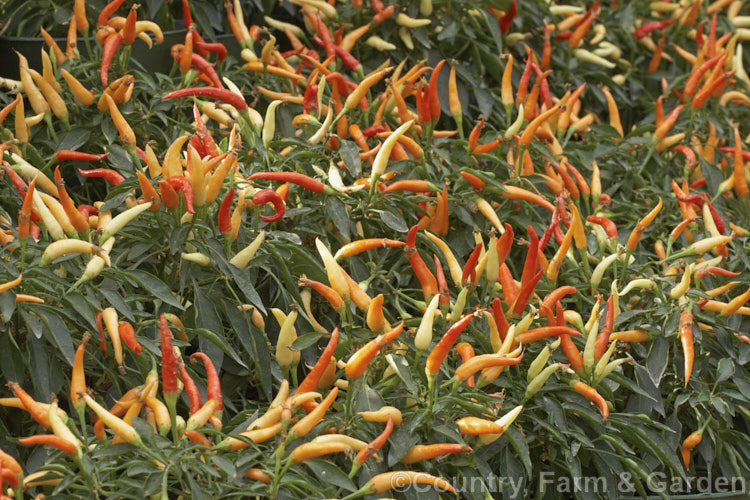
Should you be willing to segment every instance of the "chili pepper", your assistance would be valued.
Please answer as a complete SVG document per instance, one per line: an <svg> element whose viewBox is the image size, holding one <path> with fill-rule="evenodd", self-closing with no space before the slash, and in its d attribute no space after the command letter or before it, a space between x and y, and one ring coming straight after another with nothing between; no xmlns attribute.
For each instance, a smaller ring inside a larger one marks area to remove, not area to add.
<svg viewBox="0 0 750 500"><path fill-rule="evenodd" d="M583 19L577 25L568 39L568 43L572 48L578 46L590 29L591 26L598 16L601 10L599 7L599 2L594 2L587 11Z"/></svg>
<svg viewBox="0 0 750 500"><path fill-rule="evenodd" d="M722 309L720 313L720 317L724 317L729 316L735 313L740 310L745 303L750 299L750 287L747 291L739 295L728 302Z"/></svg>
<svg viewBox="0 0 750 500"><path fill-rule="evenodd" d="M746 200L749 192L748 185L745 176L744 159L743 155L742 140L740 136L738 125L734 125L734 150L733 154L734 158L733 169L734 187L736 195L743 198Z"/></svg>
<svg viewBox="0 0 750 500"><path fill-rule="evenodd" d="M187 212L193 214L195 213L193 206L193 191L189 180L181 176L173 176L165 180L173 189L182 191L183 197L184 198Z"/></svg>
<svg viewBox="0 0 750 500"><path fill-rule="evenodd" d="M607 301L607 309L604 324L596 339L594 355L597 360L601 359L606 349L609 342L609 338L612 332L615 316L614 295L610 295Z"/></svg>
<svg viewBox="0 0 750 500"><path fill-rule="evenodd" d="M599 406L604 422L609 417L609 408L607 403L601 395L592 387L579 380L571 383L571 385L574 390Z"/></svg>
<svg viewBox="0 0 750 500"><path fill-rule="evenodd" d="M257 172L248 177L248 180L262 179L263 180L272 180L296 184L310 191L317 193L323 193L325 190L325 184L306 175L295 172Z"/></svg>
<svg viewBox="0 0 750 500"><path fill-rule="evenodd" d="M504 354L487 354L476 356L461 364L456 370L455 375L458 382L463 381L474 375L478 371L496 367L500 367L516 365L520 363L523 357L522 355L515 357L509 357ZM482 379L487 377L483 374Z"/></svg>
<svg viewBox="0 0 750 500"><path fill-rule="evenodd" d="M70 391L70 396L74 407L82 414L82 409L85 408L85 402L82 402L78 394L85 392L86 388L84 365L85 348L90 337L89 332L84 332L81 343L76 350L71 378Z"/></svg>
<svg viewBox="0 0 750 500"><path fill-rule="evenodd" d="M356 240L344 245L338 250L334 256L335 259L346 258L359 254L365 251L377 248L398 247L405 245L405 243L401 241L393 240L386 238L371 238L367 239Z"/></svg>
<svg viewBox="0 0 750 500"><path fill-rule="evenodd" d="M108 82L108 71L115 54L118 48L123 41L123 36L119 33L111 33L106 39L103 46L102 59L100 70L100 78L103 86L107 88Z"/></svg>
<svg viewBox="0 0 750 500"><path fill-rule="evenodd" d="M226 236L231 233L231 206L235 193L234 188L230 188L220 205L217 218L218 222L218 228L221 234Z"/></svg>
<svg viewBox="0 0 750 500"><path fill-rule="evenodd" d="M168 99L195 96L202 96L216 99L231 105L239 111L243 111L248 108L244 98L227 89L212 87L191 87L170 92L163 96L162 99Z"/></svg>
<svg viewBox="0 0 750 500"><path fill-rule="evenodd" d="M456 345L455 349L464 364L476 356L473 347L468 342L462 342ZM472 375L467 378L466 383L467 387L474 387L475 385L474 376Z"/></svg>
<svg viewBox="0 0 750 500"><path fill-rule="evenodd" d="M366 318L366 324L371 331L378 333L384 329L387 322L383 313L383 305L384 297L382 293L374 297L368 306Z"/></svg>
<svg viewBox="0 0 750 500"><path fill-rule="evenodd" d="M165 207L170 210L176 207L179 203L179 198L175 190L168 182L164 180L160 180L159 183L160 192L162 201Z"/></svg>
<svg viewBox="0 0 750 500"><path fill-rule="evenodd" d="M124 0L111 0L100 12L97 21L97 26L102 26L106 25L109 19L118 9L124 2Z"/></svg>
<svg viewBox="0 0 750 500"><path fill-rule="evenodd" d="M657 30L662 30L670 25L678 19L675 18L656 21L649 21L642 24L635 30L634 35L635 39L641 39L647 36L651 33Z"/></svg>
<svg viewBox="0 0 750 500"><path fill-rule="evenodd" d="M432 296L438 293L438 288L436 279L419 254L415 246L416 240L416 236L418 229L418 225L413 225L407 236L405 250L409 261L422 288L425 299L431 299Z"/></svg>
<svg viewBox="0 0 750 500"><path fill-rule="evenodd" d="M220 382L218 374L211 359L204 353L200 352L195 352L189 357L194 358L200 358L204 365L207 377L207 388L206 393L207 399L211 400L212 399L217 401L216 411L221 412L223 406L222 401L222 396Z"/></svg>
<svg viewBox="0 0 750 500"><path fill-rule="evenodd" d="M606 217L600 216L587 216L586 221L599 225L600 225L604 228L606 232L608 237L613 238L617 237L618 233L617 228L613 221L612 221Z"/></svg>
<svg viewBox="0 0 750 500"><path fill-rule="evenodd" d="M120 339L125 343L128 348L136 354L142 353L142 349L135 336L135 332L133 327L130 323L125 321L121 321L118 325L118 331Z"/></svg>
<svg viewBox="0 0 750 500"><path fill-rule="evenodd" d="M439 370L440 366L460 334L468 325L469 323L478 313L474 312L463 316L450 327L443 336L430 353L427 359L425 369L428 378L435 378Z"/></svg>
<svg viewBox="0 0 750 500"><path fill-rule="evenodd" d="M683 349L684 361L685 386L686 388L692 372L694 357L693 334L693 314L688 309L684 309L680 316L679 325L679 333L681 344Z"/></svg>
<svg viewBox="0 0 750 500"><path fill-rule="evenodd" d="M702 440L702 428L700 431L694 432L689 435L683 442L681 450L682 454L683 462L687 470L690 464L691 452Z"/></svg>
<svg viewBox="0 0 750 500"><path fill-rule="evenodd" d="M480 241L475 247L466 262L463 269L461 282L466 283L468 278L471 277L470 283L474 285L477 279L476 272L477 261L479 260L480 253L483 251L483 245Z"/></svg>
<svg viewBox="0 0 750 500"><path fill-rule="evenodd" d="M581 336L580 332L572 328L565 326L554 326L540 327L526 331L517 335L516 337L520 344L528 343L552 336L560 336L564 335L575 336Z"/></svg>
<svg viewBox="0 0 750 500"><path fill-rule="evenodd" d="M62 178L59 169L58 165L55 170L55 180L60 201L70 222L78 233L85 233L89 228L88 222L77 209L74 203L69 196L63 184Z"/></svg>
<svg viewBox="0 0 750 500"><path fill-rule="evenodd" d="M275 191L271 189L263 189L258 191L253 195L252 200L254 205L261 206L269 202L273 204L275 210L274 214L269 216L262 215L258 216L264 221L269 223L278 221L283 218L285 211L285 207L284 202L280 195Z"/></svg>
<svg viewBox="0 0 750 500"><path fill-rule="evenodd" d="M400 462L404 464L412 464L420 461L432 459L446 454L459 453L464 453L473 452L472 448L465 444L443 443L428 445L416 445L409 450L405 456L401 458Z"/></svg>
<svg viewBox="0 0 750 500"><path fill-rule="evenodd" d="M247 246L230 259L229 263L241 269L244 269L257 252L265 238L266 230L261 230L254 240Z"/></svg>
<svg viewBox="0 0 750 500"><path fill-rule="evenodd" d="M7 385L13 392L16 397L20 399L24 407L31 417L39 424L48 429L50 428L48 413L44 407L40 403L36 401L23 389L16 382L9 382Z"/></svg>
<svg viewBox="0 0 750 500"><path fill-rule="evenodd" d="M387 332L379 335L374 339L369 342L354 353L346 364L345 371L347 375L350 379L358 378L363 375L370 362L379 351L383 347L395 339L400 334L403 329L403 321Z"/></svg>
<svg viewBox="0 0 750 500"><path fill-rule="evenodd" d="M393 420L394 425L399 426L402 422L402 416L401 412L398 408L390 406L384 406L375 411L370 411L358 412L358 415L362 416L366 421L371 422L386 423L389 419Z"/></svg>
<svg viewBox="0 0 750 500"><path fill-rule="evenodd" d="M392 432L394 424L393 416L388 415L386 425L382 433L380 434L365 447L360 450L354 458L351 471L349 475L352 477L366 461L370 457L377 453L387 441Z"/></svg>
<svg viewBox="0 0 750 500"><path fill-rule="evenodd" d="M216 53L216 59L219 61L223 61L228 56L228 50L224 44L220 42L206 42L199 34L193 41L195 49L199 52L202 57L207 57L210 52Z"/></svg>
<svg viewBox="0 0 750 500"><path fill-rule="evenodd" d="M14 108L21 102L22 98L20 92L14 100L0 110L0 125Z"/></svg>
<svg viewBox="0 0 750 500"><path fill-rule="evenodd" d="M187 371L184 363L180 357L177 361L179 374L182 381L189 400L189 414L192 415L198 411L203 405L200 394L197 387Z"/></svg>
<svg viewBox="0 0 750 500"><path fill-rule="evenodd" d="M221 80L211 64L204 57L195 53L189 54L185 48L179 55L186 54L185 58L189 61L187 65L188 69L192 66L202 74L206 75L214 87L195 87L198 88L215 88L221 90L226 90ZM236 100L234 101L245 100L235 94ZM225 100L219 97L208 95L210 97L214 97L225 102ZM236 107L237 107L234 103L229 103ZM163 99L169 98L164 95ZM238 110L242 110L244 108L237 108ZM227 93L226 97L231 98Z"/></svg>
<svg viewBox="0 0 750 500"><path fill-rule="evenodd" d="M172 347L172 336L165 314L160 314L159 323L161 343L162 365L162 382L165 399L170 399L174 400L177 396L178 392L177 375L176 361Z"/></svg>
<svg viewBox="0 0 750 500"><path fill-rule="evenodd" d="M707 83L697 92L691 101L691 107L694 111L700 109L719 87L725 84L726 80L735 74L735 70L724 74L723 74L714 80Z"/></svg>
<svg viewBox="0 0 750 500"><path fill-rule="evenodd" d="M78 448L76 444L53 434L39 434L31 436L25 438L21 438L18 440L21 444L29 446L40 444L51 446L60 450L69 455L70 455L76 452Z"/></svg>
<svg viewBox="0 0 750 500"><path fill-rule="evenodd" d="M525 283L523 282L519 293L511 307L512 314L519 315L523 312L534 289L544 273L544 271L540 270Z"/></svg>
<svg viewBox="0 0 750 500"><path fill-rule="evenodd" d="M448 481L443 479L426 473L414 471L400 470L402 471L392 471L379 474L373 477L361 488L353 494L364 495L380 494L393 488L402 489L409 485L416 484L429 484L455 494L455 490Z"/></svg>
<svg viewBox="0 0 750 500"><path fill-rule="evenodd" d="M462 436L471 436L489 434L499 434L503 433L505 429L499 424L493 421L470 416L466 416L456 421L458 427Z"/></svg>
<svg viewBox="0 0 750 500"><path fill-rule="evenodd" d="M329 365L339 341L339 335L338 328L335 327L327 344L316 363L307 375L299 385L297 389L296 393L301 394L314 390L317 386L321 378ZM312 410L316 405L310 401L302 404L303 408L308 412Z"/></svg>
<svg viewBox="0 0 750 500"><path fill-rule="evenodd" d="M501 33L506 34L510 30L511 24L517 13L517 0L513 0L508 10L498 21Z"/></svg>
<svg viewBox="0 0 750 500"><path fill-rule="evenodd" d="M685 249L679 252L677 252L669 256L670 260L707 252L722 244L725 244L729 242L734 238L732 234L726 236L722 235L709 237L695 242Z"/></svg>
<svg viewBox="0 0 750 500"><path fill-rule="evenodd" d="M219 404L216 399L208 399L200 409L190 416L186 424L186 430L193 430L204 426L213 416Z"/></svg>
<svg viewBox="0 0 750 500"><path fill-rule="evenodd" d="M14 476L17 475L23 474L23 470L22 468L15 458L0 448L0 456L1 468L3 468L10 471Z"/></svg>
<svg viewBox="0 0 750 500"><path fill-rule="evenodd" d="M334 387L322 401L319 405L314 408L310 413L298 421L290 430L287 436L287 443L301 437L303 437L309 433L312 428L320 422L328 409L332 405L338 394L338 388Z"/></svg>
<svg viewBox="0 0 750 500"><path fill-rule="evenodd" d="M648 227L662 208L663 204L662 199L659 197L659 201L655 208L650 211L646 216L639 220L629 237L627 243L627 248L629 252L634 251L643 233Z"/></svg>
<svg viewBox="0 0 750 500"><path fill-rule="evenodd" d="M303 287L310 287L323 296L331 305L334 309L341 313L345 303L341 295L332 288L327 286L320 282L308 279L303 275L298 281L298 286ZM372 306L372 301L370 305Z"/></svg>

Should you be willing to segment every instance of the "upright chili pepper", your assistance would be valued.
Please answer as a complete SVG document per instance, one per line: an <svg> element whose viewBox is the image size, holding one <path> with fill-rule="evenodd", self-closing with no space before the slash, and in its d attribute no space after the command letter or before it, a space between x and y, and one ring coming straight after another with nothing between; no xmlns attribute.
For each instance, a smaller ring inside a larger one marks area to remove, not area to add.
<svg viewBox="0 0 750 500"><path fill-rule="evenodd" d="M472 285L476 284L477 277L476 274L476 269L477 263L479 259L480 254L483 249L483 244L480 242L476 244L475 248L470 255L466 262L463 269L461 282L466 283L468 278L470 278L470 284Z"/></svg>
<svg viewBox="0 0 750 500"><path fill-rule="evenodd" d="M605 351L606 351L610 336L612 332L615 318L614 295L610 295L607 301L607 310L603 327L596 338L594 355L597 360L601 358Z"/></svg>
<svg viewBox="0 0 750 500"><path fill-rule="evenodd" d="M200 358L204 365L207 376L207 388L206 393L207 399L211 400L212 399L218 402L216 409L219 413L223 408L222 395L219 377L212 361L205 353L199 352L195 352L189 357L194 358Z"/></svg>
<svg viewBox="0 0 750 500"><path fill-rule="evenodd" d="M234 198L235 192L234 188L230 188L230 189L225 196L220 205L217 217L217 225L220 233L226 236L230 234L232 230L231 223L231 205Z"/></svg>
<svg viewBox="0 0 750 500"><path fill-rule="evenodd" d="M465 315L451 326L446 332L430 353L427 359L425 369L428 378L433 379L436 377L442 363L459 336L463 330L467 327L469 323L478 313L474 312Z"/></svg>
<svg viewBox="0 0 750 500"><path fill-rule="evenodd" d="M430 300L432 296L438 293L437 280L420 256L415 246L416 240L416 236L418 229L418 225L414 225L407 234L405 250L409 261L422 288L423 294L426 300Z"/></svg>
<svg viewBox="0 0 750 500"><path fill-rule="evenodd" d="M177 358L178 371L184 386L186 394L188 395L189 403L189 414L192 415L198 411L202 407L203 403L200 394L196 385L192 378L187 371L184 363L181 358Z"/></svg>
<svg viewBox="0 0 750 500"><path fill-rule="evenodd" d="M501 33L506 34L510 30L511 24L517 14L517 0L513 0L508 10L498 21L499 26Z"/></svg>
<svg viewBox="0 0 750 500"><path fill-rule="evenodd" d="M85 349L90 336L89 332L84 332L81 343L76 350L71 378L70 395L73 406L81 413L83 408L85 408L85 402L82 401L79 395L86 391L86 385L84 367L84 363Z"/></svg>
<svg viewBox="0 0 750 500"><path fill-rule="evenodd" d="M165 399L176 399L178 391L177 374L176 361L172 346L172 336L166 316L162 313L159 319L159 323L161 343L162 365L162 382Z"/></svg>
<svg viewBox="0 0 750 500"><path fill-rule="evenodd" d="M329 365L339 341L339 330L335 327L327 344L316 363L304 379L298 386L296 393L301 394L312 391L316 389L321 378ZM308 412L312 410L317 405L311 401L302 403L303 409Z"/></svg>
<svg viewBox="0 0 750 500"><path fill-rule="evenodd" d="M57 165L54 175L55 181L58 191L59 198L66 215L77 232L83 234L89 229L88 221L83 216L77 209L74 203L68 194L64 186L59 169Z"/></svg>
<svg viewBox="0 0 750 500"><path fill-rule="evenodd" d="M679 335L683 350L684 360L684 364L685 386L687 387L692 371L694 358L693 331L693 314L689 309L685 309L680 315L679 324Z"/></svg>
<svg viewBox="0 0 750 500"><path fill-rule="evenodd" d="M735 124L733 128L734 132L733 172L732 174L734 181L734 187L736 195L742 199L746 204L749 190L745 175L744 161L742 144L742 140L740 135L738 126Z"/></svg>
<svg viewBox="0 0 750 500"><path fill-rule="evenodd" d="M107 88L108 82L108 74L109 68L116 52L123 41L123 36L119 33L112 33L106 38L103 46L102 59L100 70L100 78L103 86Z"/></svg>

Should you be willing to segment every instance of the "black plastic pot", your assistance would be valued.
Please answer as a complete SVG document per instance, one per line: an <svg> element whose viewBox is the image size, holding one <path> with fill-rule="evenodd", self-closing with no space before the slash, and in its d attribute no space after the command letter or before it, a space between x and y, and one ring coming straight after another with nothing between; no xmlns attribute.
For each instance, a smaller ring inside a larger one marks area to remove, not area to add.
<svg viewBox="0 0 750 500"><path fill-rule="evenodd" d="M42 65L41 56L41 48L46 46L43 39L34 37L0 37L0 76L13 79L19 79L18 66L18 59L14 51L18 51L28 59L30 68L40 69ZM132 59L140 64L147 72L168 72L172 64L170 49L172 45L182 43L186 33L185 29L164 32L164 41L160 44L154 45L150 50L143 41L137 40L132 47ZM232 34L223 34L216 37L217 41L224 43L228 50L229 54L240 60L241 48ZM86 46L80 37L77 44L83 58L87 57ZM55 39L62 49L66 43L65 39Z"/></svg>

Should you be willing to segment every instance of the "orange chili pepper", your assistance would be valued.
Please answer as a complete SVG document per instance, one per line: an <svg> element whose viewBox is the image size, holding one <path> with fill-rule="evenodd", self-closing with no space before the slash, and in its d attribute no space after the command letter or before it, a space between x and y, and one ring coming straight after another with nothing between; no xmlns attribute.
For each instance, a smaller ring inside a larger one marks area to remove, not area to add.
<svg viewBox="0 0 750 500"><path fill-rule="evenodd" d="M680 314L679 327L679 335L683 350L684 362L685 386L687 387L691 374L693 366L694 356L693 333L692 329L693 325L693 314L689 310L685 310Z"/></svg>
<svg viewBox="0 0 750 500"><path fill-rule="evenodd" d="M19 439L19 443L29 446L40 444L44 444L58 449L69 455L75 453L78 448L77 448L76 444L68 440L57 436L53 434L38 434L28 437Z"/></svg>
<svg viewBox="0 0 750 500"><path fill-rule="evenodd" d="M574 390L599 406L604 422L609 417L609 408L605 399L592 387L580 381L574 381L571 385Z"/></svg>
<svg viewBox="0 0 750 500"><path fill-rule="evenodd" d="M433 349L428 356L425 367L425 372L429 378L435 378L443 361L461 333L468 325L471 320L478 315L477 311L465 315L451 326L442 337Z"/></svg>
<svg viewBox="0 0 750 500"><path fill-rule="evenodd" d="M81 343L76 350L71 378L70 394L71 400L75 408L80 412L85 408L85 402L82 401L79 395L86 391L86 387L84 367L84 361L85 349L90 336L89 332L84 332Z"/></svg>
<svg viewBox="0 0 750 500"><path fill-rule="evenodd" d="M287 436L287 443L299 437L304 437L316 425L322 420L322 418L335 399L338 393L338 387L334 386L327 396L323 399L319 405L314 408L311 412L296 423L290 430Z"/></svg>
<svg viewBox="0 0 750 500"><path fill-rule="evenodd" d="M24 390L15 382L9 382L7 385L22 402L27 411L36 422L48 429L50 426L48 412L42 405L36 401Z"/></svg>
<svg viewBox="0 0 750 500"><path fill-rule="evenodd" d="M401 458L400 462L404 464L412 464L417 462L434 458L447 454L460 453L468 453L473 451L471 447L465 444L451 443L440 443L429 445L416 445L409 450L405 456Z"/></svg>
<svg viewBox="0 0 750 500"><path fill-rule="evenodd" d="M391 342L402 332L404 324L403 321L387 332L379 335L374 339L370 341L354 353L350 358L346 364L345 371L347 375L350 379L354 379L363 375L372 359L377 355L381 348Z"/></svg>

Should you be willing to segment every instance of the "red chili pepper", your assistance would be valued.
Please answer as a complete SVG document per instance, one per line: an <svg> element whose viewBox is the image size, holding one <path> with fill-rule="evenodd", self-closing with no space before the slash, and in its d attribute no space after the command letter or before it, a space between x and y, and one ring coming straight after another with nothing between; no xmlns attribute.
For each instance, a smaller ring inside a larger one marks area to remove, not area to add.
<svg viewBox="0 0 750 500"><path fill-rule="evenodd" d="M544 298L540 307L540 313L547 315L548 319L552 313L552 309L561 299L567 295L575 294L577 291L576 287L569 285L561 286L550 292Z"/></svg>
<svg viewBox="0 0 750 500"><path fill-rule="evenodd" d="M435 274L438 286L438 292L440 297L439 302L441 306L445 306L449 305L450 301L450 297L449 293L447 280L443 269L442 264L438 258L437 255L433 255L436 270Z"/></svg>
<svg viewBox="0 0 750 500"><path fill-rule="evenodd" d="M237 110L242 111L248 108L244 98L227 89L212 87L191 87L170 92L163 96L162 99L168 99L195 96L202 96L216 99L234 106Z"/></svg>
<svg viewBox="0 0 750 500"><path fill-rule="evenodd" d="M253 180L257 179L266 180L271 180L292 183L300 186L303 188L316 193L323 193L325 190L325 184L313 178L303 174L295 172L257 172L248 177L248 180Z"/></svg>
<svg viewBox="0 0 750 500"><path fill-rule="evenodd" d="M269 223L278 221L283 218L285 211L284 199L273 189L263 189L256 192L253 196L252 200L255 205L261 206L266 203L271 203L274 205L275 213L270 216L260 215L259 217L264 221Z"/></svg>
<svg viewBox="0 0 750 500"><path fill-rule="evenodd" d="M207 377L207 384L206 395L208 400L216 400L218 403L216 410L221 411L223 407L220 380L217 372L212 361L205 353L199 352L195 352L189 357L194 358L200 358L204 365Z"/></svg>
<svg viewBox="0 0 750 500"><path fill-rule="evenodd" d="M676 197L679 202L685 203L689 203L697 205L700 207L702 207L704 200L702 196L698 194L694 194L690 195L683 195L685 196L677 195Z"/></svg>
<svg viewBox="0 0 750 500"><path fill-rule="evenodd" d="M600 216L587 216L586 220L595 224L602 226L605 230L609 238L618 237L618 232L615 223L606 217Z"/></svg>
<svg viewBox="0 0 750 500"><path fill-rule="evenodd" d="M614 324L614 298L611 294L607 301L607 310L603 326L596 339L595 344L595 349L594 353L596 360L600 359L606 350L609 342L609 338L612 332Z"/></svg>
<svg viewBox="0 0 750 500"><path fill-rule="evenodd" d="M117 49L123 41L122 36L118 33L111 33L105 40L103 45L102 58L100 69L100 76L102 84L105 88L108 86L108 71Z"/></svg>
<svg viewBox="0 0 750 500"><path fill-rule="evenodd" d="M562 32L559 32L559 33L555 35L556 40L565 41L565 40L569 40L573 33L572 31L566 31Z"/></svg>
<svg viewBox="0 0 750 500"><path fill-rule="evenodd" d="M318 111L318 101L317 97L318 91L318 85L312 83L307 86L305 90L303 98L303 105L304 113L308 114L314 111Z"/></svg>
<svg viewBox="0 0 750 500"><path fill-rule="evenodd" d="M381 132L386 131L386 127L381 124L376 124L362 130L362 134L368 139L372 137Z"/></svg>
<svg viewBox="0 0 750 500"><path fill-rule="evenodd" d="M176 190L182 191L185 202L187 212L194 214L195 212L193 206L193 193L191 184L187 178L179 176L172 176L165 181Z"/></svg>
<svg viewBox="0 0 750 500"><path fill-rule="evenodd" d="M321 378L328 367L338 344L339 338L339 333L338 328L334 328L328 343L321 354L316 363L304 379L298 386L296 393L301 394L315 390ZM302 404L303 408L308 412L312 410L317 404L311 401Z"/></svg>
<svg viewBox="0 0 750 500"><path fill-rule="evenodd" d="M415 246L416 240L416 236L419 226L414 224L407 235L405 249L407 257L416 276L421 285L424 297L429 300L434 295L438 293L438 289L437 280L422 259Z"/></svg>
<svg viewBox="0 0 750 500"><path fill-rule="evenodd" d="M203 403L198 389L195 383L187 371L183 362L179 363L179 374L184 386L186 392L188 396L190 408L189 409L189 414L192 415L202 407Z"/></svg>
<svg viewBox="0 0 750 500"><path fill-rule="evenodd" d="M720 234L725 234L726 225L723 219L719 213L710 201L710 199L707 193L703 193L705 203L707 204L713 220L716 227Z"/></svg>
<svg viewBox="0 0 750 500"><path fill-rule="evenodd" d="M512 313L515 315L520 315L525 308L530 297L534 290L534 289L544 273L544 271L540 270L534 276L530 278L528 282L522 285L521 289L512 308Z"/></svg>
<svg viewBox="0 0 750 500"><path fill-rule="evenodd" d="M207 76L215 88L221 89L225 89L223 83L214 69L213 64L209 63L203 56L194 52L191 55L191 65L197 69L200 72ZM180 51L175 58L179 58ZM232 93L233 95L237 95Z"/></svg>
<svg viewBox="0 0 750 500"><path fill-rule="evenodd" d="M455 343L462 331L467 327L469 323L478 313L474 312L465 315L450 327L443 336L430 353L427 359L425 369L428 376L434 378L437 374L443 361Z"/></svg>
<svg viewBox="0 0 750 500"><path fill-rule="evenodd" d="M547 69L550 66L552 48L551 50L551 41L550 32L545 26L544 31L544 40L542 54L540 62L540 69L543 70Z"/></svg>
<svg viewBox="0 0 750 500"><path fill-rule="evenodd" d="M724 146L719 148L722 151L733 155L736 148L727 146ZM742 153L743 159L747 161L750 161L750 150L743 150Z"/></svg>
<svg viewBox="0 0 750 500"><path fill-rule="evenodd" d="M7 174L22 198L24 197L27 189L27 185L25 181L11 168L7 162L5 162L4 167Z"/></svg>
<svg viewBox="0 0 750 500"><path fill-rule="evenodd" d="M737 276L741 274L740 272L732 272L726 269L713 266L704 266L695 272L695 278L701 278L710 274L717 274L723 276L729 277L733 277Z"/></svg>
<svg viewBox="0 0 750 500"><path fill-rule="evenodd" d="M124 181L124 177L114 170L111 169L99 168L100 169L86 170L79 169L79 173L83 176L89 178L103 178L115 186Z"/></svg>
<svg viewBox="0 0 750 500"><path fill-rule="evenodd" d="M226 235L224 236L231 234L232 229L231 220L231 207L235 192L234 188L230 188L220 205L217 220L218 218L218 228L221 234Z"/></svg>
<svg viewBox="0 0 750 500"><path fill-rule="evenodd" d="M182 4L183 14L184 19L186 28L188 28L188 30L192 24L193 26L193 21L188 0L182 0Z"/></svg>
<svg viewBox="0 0 750 500"><path fill-rule="evenodd" d="M55 153L55 157L58 162L67 160L72 161L100 161L105 158L109 155L109 153L97 154L93 154L70 150L62 150Z"/></svg>
<svg viewBox="0 0 750 500"><path fill-rule="evenodd" d="M372 21L371 21L373 25L378 25L391 17L395 11L395 5L389 5L373 16Z"/></svg>
<svg viewBox="0 0 750 500"><path fill-rule="evenodd" d="M172 336L166 316L162 313L159 319L159 323L161 343L162 365L162 380L163 390L165 394L176 396L178 391L177 374L176 360L172 345Z"/></svg>
<svg viewBox="0 0 750 500"><path fill-rule="evenodd" d="M102 26L106 25L108 20L117 10L124 2L124 0L113 0L106 5L100 12L97 21L98 26Z"/></svg>
<svg viewBox="0 0 750 500"><path fill-rule="evenodd" d="M164 180L160 180L159 183L160 193L163 205L169 210L175 208L179 203L179 198L175 190L168 182Z"/></svg>
<svg viewBox="0 0 750 500"><path fill-rule="evenodd" d="M107 352L107 343L105 334L102 322L102 314L100 310L95 313L95 319L98 331L100 335L100 340L99 345L102 353L106 358Z"/></svg>
<svg viewBox="0 0 750 500"><path fill-rule="evenodd" d="M521 288L523 289L527 284L531 278L537 271L538 263L539 239L533 227L529 225L527 229L530 241L524 266L521 279Z"/></svg>
<svg viewBox="0 0 750 500"><path fill-rule="evenodd" d="M530 54L527 57L525 67L518 85L516 96L516 104L519 105L525 101L531 76L533 59Z"/></svg>
<svg viewBox="0 0 750 500"><path fill-rule="evenodd" d="M503 297L506 304L510 305L514 303L519 293L518 288L508 267L504 262L500 267L498 274L498 278L501 284L503 292Z"/></svg>
<svg viewBox="0 0 750 500"><path fill-rule="evenodd" d="M387 441L393 430L393 417L389 415L385 428L381 434L379 435L365 447L358 452L354 459L353 468L359 469L364 462L378 451Z"/></svg>
<svg viewBox="0 0 750 500"><path fill-rule="evenodd" d="M331 35L327 27L323 21L319 13L316 10L315 14L308 14L308 16L312 21L317 33L321 39L324 48L326 52L326 58L334 58L336 55L335 46L331 37Z"/></svg>
<svg viewBox="0 0 750 500"><path fill-rule="evenodd" d="M735 71L731 71L723 74L710 83L704 85L695 95L691 101L691 107L695 110L700 109L716 90L723 85L724 85L727 79L734 75Z"/></svg>
<svg viewBox="0 0 750 500"><path fill-rule="evenodd" d="M463 269L461 282L464 284L466 283L468 278L471 278L470 282L473 286L476 281L476 267L482 248L483 244L481 242L476 244L475 248L470 255L466 262Z"/></svg>
<svg viewBox="0 0 750 500"><path fill-rule="evenodd" d="M641 39L648 35L654 31L663 29L667 27L677 20L677 18L668 19L659 21L649 21L642 24L635 30L634 35L635 39Z"/></svg>
<svg viewBox="0 0 750 500"><path fill-rule="evenodd" d="M509 253L512 246L514 236L514 232L512 226L508 223L504 224L505 231L499 238L496 246L498 262L500 265L504 265L504 263Z"/></svg>
<svg viewBox="0 0 750 500"><path fill-rule="evenodd" d="M517 14L517 0L513 0L506 14L503 15L498 21L499 26L502 33L505 34L509 31L512 22Z"/></svg>
<svg viewBox="0 0 750 500"><path fill-rule="evenodd" d="M415 90L416 104L417 109L418 123L423 124L429 122L431 117L431 111L429 102L427 92L423 90L422 86L422 82L420 81L417 86Z"/></svg>
<svg viewBox="0 0 750 500"><path fill-rule="evenodd" d="M362 67L361 63L350 53L337 45L334 45L335 54L339 58L346 68L351 71L355 72L359 71Z"/></svg>
<svg viewBox="0 0 750 500"><path fill-rule="evenodd" d="M501 302L499 298L495 298L492 303L492 307L494 319L497 327L500 338L504 341L509 330L510 326L508 321L503 310Z"/></svg>
<svg viewBox="0 0 750 500"><path fill-rule="evenodd" d="M135 333L134 327L130 323L125 321L121 321L118 325L118 331L120 338L125 344L128 348L136 354L142 353L142 348L136 338Z"/></svg>
<svg viewBox="0 0 750 500"><path fill-rule="evenodd" d="M206 57L208 53L215 52L217 60L221 61L227 58L228 51L225 45L220 42L205 42L198 34L198 37L194 37L193 46L203 57ZM197 31L193 34L197 33Z"/></svg>

